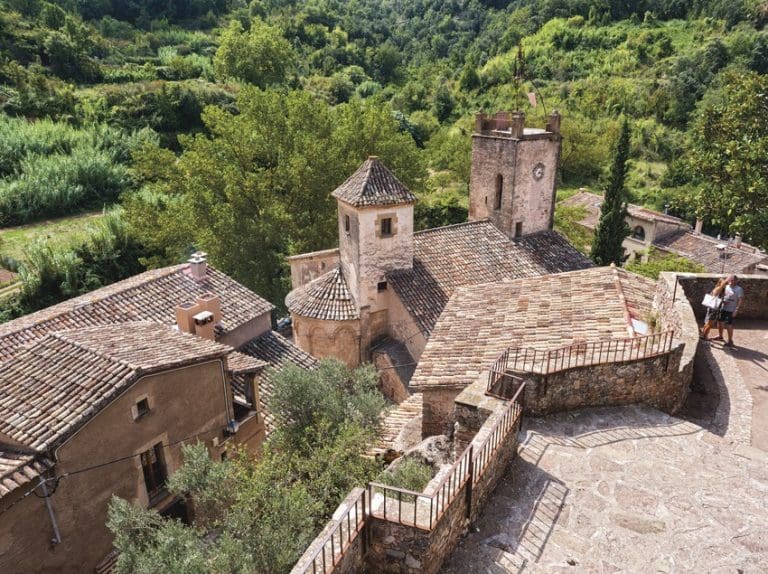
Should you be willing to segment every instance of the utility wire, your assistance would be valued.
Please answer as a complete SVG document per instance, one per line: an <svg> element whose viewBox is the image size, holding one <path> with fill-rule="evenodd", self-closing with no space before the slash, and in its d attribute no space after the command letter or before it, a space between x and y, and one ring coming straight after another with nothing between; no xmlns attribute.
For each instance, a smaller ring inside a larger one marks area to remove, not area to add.
<svg viewBox="0 0 768 574"><path fill-rule="evenodd" d="M85 467L69 472L64 473L59 476L43 479L32 488L13 502L6 508L0 512L0 517L31 494L38 498L43 499L51 497L55 492L61 480L66 478L128 460L141 455L143 453L137 453L120 457ZM213 429L211 430L202 432L167 443L161 443L164 449L183 442L195 439L213 432L218 433L220 429ZM38 487L45 483L53 482L53 486L47 496L40 496L36 491ZM263 431L261 429L254 432L240 441L244 443Z"/></svg>

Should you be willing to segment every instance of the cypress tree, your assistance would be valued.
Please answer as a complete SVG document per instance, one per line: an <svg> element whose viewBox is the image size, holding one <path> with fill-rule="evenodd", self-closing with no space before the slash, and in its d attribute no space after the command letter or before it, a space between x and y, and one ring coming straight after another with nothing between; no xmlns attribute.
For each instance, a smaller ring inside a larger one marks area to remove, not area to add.
<svg viewBox="0 0 768 574"><path fill-rule="evenodd" d="M624 185L627 171L630 135L628 122L625 117L621 129L620 135L613 153L613 159L599 219L590 255L591 259L598 265L621 264L623 257L622 241L630 234L629 226L626 222L627 210Z"/></svg>

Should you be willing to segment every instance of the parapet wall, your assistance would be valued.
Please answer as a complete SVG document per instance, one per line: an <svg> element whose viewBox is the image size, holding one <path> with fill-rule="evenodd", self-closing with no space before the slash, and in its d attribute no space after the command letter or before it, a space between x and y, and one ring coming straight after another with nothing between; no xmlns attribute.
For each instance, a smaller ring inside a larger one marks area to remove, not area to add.
<svg viewBox="0 0 768 574"><path fill-rule="evenodd" d="M478 517L510 461L517 452L517 438L522 416L519 402L491 399L484 402L484 408L467 404L462 406L470 426L464 430L475 435L471 444L451 467L447 467L434 478L423 494L392 488L382 491L381 485L370 484L366 493L359 489L354 489L335 513L334 517L293 568L292 574L369 572L421 574L433 574L438 572L444 560L452 553L470 522ZM365 510L361 513L358 503L361 499ZM470 414L473 409L481 411L474 415Z"/></svg>
<svg viewBox="0 0 768 574"><path fill-rule="evenodd" d="M684 351L684 346L680 345L665 354L631 361L576 367L546 375L531 373L520 374L526 379L525 413L537 416L580 408L604 406L620 406L632 404L645 404L670 413L676 412L684 403L691 380L692 371L680 370L680 364Z"/></svg>
<svg viewBox="0 0 768 574"><path fill-rule="evenodd" d="M688 301L697 319L702 320L706 311L701 303L705 294L711 292L718 280L724 275L708 274L685 274L663 273L662 277L668 284L672 284L677 277L677 288L676 299L682 298ZM739 284L744 291L745 298L737 318L746 319L768 319L768 277L760 275L745 275L739 277Z"/></svg>

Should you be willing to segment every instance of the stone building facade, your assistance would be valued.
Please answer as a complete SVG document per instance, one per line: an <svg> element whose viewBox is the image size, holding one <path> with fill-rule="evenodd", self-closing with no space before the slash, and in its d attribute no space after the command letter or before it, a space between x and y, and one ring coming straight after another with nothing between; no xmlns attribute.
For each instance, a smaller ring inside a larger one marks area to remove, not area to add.
<svg viewBox="0 0 768 574"><path fill-rule="evenodd" d="M274 422L265 406L272 389L272 368L288 361L311 369L317 361L271 330L271 304L207 264L203 255L197 255L186 264L150 271L4 324L0 326L0 528L0 572L93 572L99 563L106 570L113 561L112 536L106 526L107 505L113 495L182 519L189 509L168 495L164 481L182 464L183 443L204 442L212 458L219 460L239 445L256 454Z"/></svg>
<svg viewBox="0 0 768 574"><path fill-rule="evenodd" d="M319 357L334 356L352 366L371 359L371 349L382 348L395 354L400 362L417 363L436 321L454 290L459 286L542 275L590 267L591 263L552 229L556 168L560 146L560 116L552 113L545 128L526 128L524 114L478 115L474 137L470 189L470 214L468 223L414 232L412 207L416 198L377 158L370 158L333 193L338 203L339 248L290 257L293 290L285 300L293 320L295 341L301 348ZM408 396L407 380L401 380L400 396Z"/></svg>

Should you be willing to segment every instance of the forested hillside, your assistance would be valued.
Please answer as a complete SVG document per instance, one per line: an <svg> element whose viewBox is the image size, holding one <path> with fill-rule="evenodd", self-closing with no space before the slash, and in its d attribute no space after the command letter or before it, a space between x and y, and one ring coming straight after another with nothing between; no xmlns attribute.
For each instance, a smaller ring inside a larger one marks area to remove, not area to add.
<svg viewBox="0 0 768 574"><path fill-rule="evenodd" d="M465 220L471 131L475 111L522 108L534 124L556 107L563 115L564 144L559 177L564 193L583 185L598 191L622 117L628 118L631 132L630 199L689 218L703 217L710 234L741 232L747 241L768 248L768 31L768 2L757 0L655 0L618 2L605 0L490 1L466 0L165 0L0 0L0 228L104 208L113 213L73 247L35 242L19 262L5 256L4 266L24 268L22 292L1 304L0 316L12 316L115 280L144 267L180 261L195 247L211 253L214 264L280 305L288 285L284 255L334 245L334 206L328 195L368 154L377 154L418 194L417 225L427 227ZM534 92L539 106L531 108L527 93Z"/></svg>

